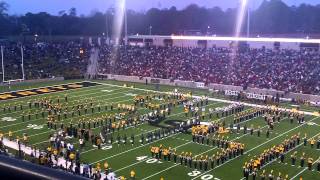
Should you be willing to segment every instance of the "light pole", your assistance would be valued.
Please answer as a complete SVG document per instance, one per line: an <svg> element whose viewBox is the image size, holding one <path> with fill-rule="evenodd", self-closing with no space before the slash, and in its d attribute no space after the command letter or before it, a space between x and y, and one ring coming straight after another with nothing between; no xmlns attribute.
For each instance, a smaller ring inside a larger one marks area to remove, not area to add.
<svg viewBox="0 0 320 180"><path fill-rule="evenodd" d="M109 26L108 15L108 11L106 14L106 32L107 40L109 37Z"/></svg>
<svg viewBox="0 0 320 180"><path fill-rule="evenodd" d="M150 24L149 29L149 34L151 37L152 33L152 26Z"/></svg>
<svg viewBox="0 0 320 180"><path fill-rule="evenodd" d="M34 37L34 41L37 42L38 34L35 34Z"/></svg>
<svg viewBox="0 0 320 180"><path fill-rule="evenodd" d="M5 79L5 75L4 72L5 74L4 69L5 69L4 66L4 49L2 45L1 47L1 56L2 70L2 82L4 83Z"/></svg>
<svg viewBox="0 0 320 180"><path fill-rule="evenodd" d="M247 5L247 37L250 37L250 11L249 2Z"/></svg>
<svg viewBox="0 0 320 180"><path fill-rule="evenodd" d="M22 75L22 79L25 80L24 64L24 52L22 44L21 46L21 61Z"/></svg>
<svg viewBox="0 0 320 180"><path fill-rule="evenodd" d="M235 33L235 37L239 37L241 35L242 29L244 23L243 23L245 19L246 13L247 15L248 0L240 0L240 7L238 9L237 19L236 24Z"/></svg>
<svg viewBox="0 0 320 180"><path fill-rule="evenodd" d="M128 41L128 26L127 22L128 24L127 19L127 7L126 0L124 0L125 5L124 3L125 8L124 6L124 11L125 15L124 13L125 19L125 45L127 45Z"/></svg>
<svg viewBox="0 0 320 180"><path fill-rule="evenodd" d="M207 35L209 35L210 30L210 26L208 24L207 29Z"/></svg>

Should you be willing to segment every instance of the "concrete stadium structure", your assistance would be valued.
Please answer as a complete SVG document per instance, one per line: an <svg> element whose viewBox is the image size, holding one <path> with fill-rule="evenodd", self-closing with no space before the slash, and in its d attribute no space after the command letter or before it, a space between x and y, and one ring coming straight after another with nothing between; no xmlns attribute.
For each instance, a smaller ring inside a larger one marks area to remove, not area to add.
<svg viewBox="0 0 320 180"><path fill-rule="evenodd" d="M295 38L266 38L258 37L254 38L232 37L203 36L174 36L176 35L169 36L147 35L135 35L127 37L130 45L141 46L155 45L156 46L166 46L189 47L199 47L203 48L220 47L227 47L244 46L252 48L257 48L278 49L288 49L299 50L302 48L313 49L318 51L320 44L320 39L311 39L307 38L303 39Z"/></svg>

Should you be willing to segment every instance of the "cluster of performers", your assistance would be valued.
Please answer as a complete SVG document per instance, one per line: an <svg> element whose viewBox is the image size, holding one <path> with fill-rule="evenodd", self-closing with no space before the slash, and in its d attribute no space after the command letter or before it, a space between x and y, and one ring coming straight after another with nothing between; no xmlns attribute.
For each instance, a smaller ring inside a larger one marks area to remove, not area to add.
<svg viewBox="0 0 320 180"><path fill-rule="evenodd" d="M207 155L197 154L199 155L193 155L192 152L182 152L179 154L175 151L177 150L170 147L167 148L162 145L157 146L153 146L150 148L151 156L154 158L166 161L172 161L175 163L186 166L187 167L206 171L210 169L214 169L215 167L225 163L227 161L237 157L238 156L243 155L244 151L244 144L235 142L230 142L226 148L221 150L221 151L214 154L210 157Z"/></svg>
<svg viewBox="0 0 320 180"><path fill-rule="evenodd" d="M246 179L249 179L250 174L254 180L257 176L260 169L278 159L280 159L280 163L285 163L285 155L291 151L299 146L300 146L301 141L300 134L298 133L285 140L280 144L274 146L269 149L265 149L260 155L256 156L252 159L245 163L243 167L243 174ZM294 166L296 165L297 157L297 151L295 151L295 152L291 154L291 165ZM302 153L301 157L300 158L300 167L304 167L305 165L306 160L305 153ZM312 165L313 167L314 161L311 157L307 159L307 165L309 170L312 170ZM306 134L304 138L303 137L303 142L304 146L306 146L308 141ZM259 176L263 179L267 178L265 173L263 171ZM318 171L320 171L320 161L318 161L316 169ZM310 138L310 143L311 147L313 147L312 142L313 138ZM320 145L320 141L319 139L319 143Z"/></svg>
<svg viewBox="0 0 320 180"><path fill-rule="evenodd" d="M243 111L244 111L245 106L243 106L245 105L239 102L235 103L229 105L225 107L219 108L221 107L215 108L216 115L219 119L220 116L223 117L233 114L242 112Z"/></svg>
<svg viewBox="0 0 320 180"><path fill-rule="evenodd" d="M134 102L135 106L138 106L143 107L150 110L150 111L147 115L147 119L150 124L156 124L163 120L168 116L171 114L173 108L186 102L187 100L186 96L182 94L148 94L146 95L139 95L134 97Z"/></svg>
<svg viewBox="0 0 320 180"><path fill-rule="evenodd" d="M219 124L217 123L212 123L209 125L196 125L192 126L191 130L192 136L192 141L196 143L205 144L211 146L224 147L228 147L228 145L229 141L227 140L228 138L227 136L226 138L222 135L220 137L220 134L223 134L227 133L228 131ZM214 133L218 133L217 137L215 137L216 134ZM212 134L214 135L209 135Z"/></svg>
<svg viewBox="0 0 320 180"><path fill-rule="evenodd" d="M240 123L242 123L257 117L264 117L265 121L268 126L266 133L267 138L269 138L270 132L270 131L274 129L275 123L279 123L280 121L284 119L289 118L291 123L293 123L295 118L298 123L305 123L304 114L296 111L288 111L277 108L275 107L269 106L265 108L255 108L248 110L235 114L234 119L234 124L230 124L229 130L230 129L233 133L235 129L237 133L239 133L241 128ZM255 131L253 126L252 125L249 129L245 123L243 127L244 134L246 134L249 130L251 135L252 135L254 131ZM260 125L256 130L259 137L261 133L261 132Z"/></svg>
<svg viewBox="0 0 320 180"><path fill-rule="evenodd" d="M47 118L47 127L58 131L49 137L49 144L45 152L41 153L38 158L39 164L46 165L53 167L58 166L59 157L65 159L67 170L80 174L80 152L74 149L74 145L68 142L67 138L77 138L80 146L80 150L85 147L86 142L90 142L94 146L101 150L103 145L107 144L111 145L115 143L119 145L124 145L129 144L134 145L137 141L134 133L129 137L125 134L115 136L113 133L123 130L129 127L135 127L146 122L153 123L157 123L163 120L171 114L173 108L177 106L183 105L185 116L194 118L175 127L162 129L157 129L151 132L141 134L138 141L141 145L150 143L179 132L187 132L191 127L192 139L193 142L220 148L219 151L211 156L199 154L194 156L192 152L182 152L178 154L174 148L161 146L152 146L150 149L152 157L160 160L169 161L195 169L207 171L243 154L246 145L232 141L227 137L220 135L232 131L235 124L239 133L240 128L240 123L250 120L254 118L263 116L266 122L269 126L267 133L268 138L269 129L273 129L275 122L280 122L282 117L288 117L292 123L296 120L299 124L304 122L304 113L284 111L274 107L245 109L243 103L236 103L220 108L210 108L206 114L206 107L208 104L208 97L204 96L197 99L189 99L193 94L186 95L175 91L175 92L164 94L148 94L135 96L133 100L133 104L117 104L117 106L110 104L101 105L92 99L78 100L70 102L67 95L63 98L54 99L47 97L30 102L26 105L18 104L3 107L3 112L7 112L23 110L28 112L21 114L22 121L29 121L34 115L37 120L38 117ZM279 158L281 162L284 162L286 153L295 148L300 144L300 133L286 140L281 144L266 150L258 156L245 163L244 168L244 177L248 179L250 175L255 178L262 167L271 162ZM225 128L225 124L218 122L211 122L207 124L201 124L200 119L204 119L206 115L211 119L215 115L218 117L225 117L234 114L234 120L229 129ZM316 146L320 150L320 136L317 141L313 137L309 140L311 147ZM96 176L101 177L101 167L100 163L96 168L90 167ZM139 108L147 108L149 112L140 116L138 113ZM304 153L300 158L300 166L304 167L306 159ZM106 175L111 174L111 169L106 162L104 165ZM308 158L307 163L310 170L315 162L312 158ZM297 154L296 152L291 155L292 166L296 164L296 158ZM24 134L22 140L27 146L28 140L28 136ZM249 129L244 125L244 133L246 134L248 129L253 135L253 128ZM1 144L4 134L0 133L0 150L3 145ZM130 175L131 179L135 179L135 172L131 170ZM36 151L34 150L30 157L34 160L36 156ZM101 128L100 134L94 133L95 128ZM306 146L308 142L306 135L303 140L303 144ZM10 130L8 139L13 140L13 134ZM86 118L86 116L98 113L94 118ZM320 160L317 163L317 171L320 171ZM260 178L266 177L265 171L260 174ZM69 118L73 118L67 124L66 119ZM268 176L273 177L273 171L271 171ZM258 130L258 136L260 136L260 127ZM17 137L18 140L22 139Z"/></svg>
<svg viewBox="0 0 320 180"><path fill-rule="evenodd" d="M299 124L301 124L305 122L305 118L304 113L301 113L297 111L292 111L282 110L278 108L270 106L268 106L266 110L266 114L264 116L266 122L269 126L270 129L273 130L274 124L281 121L283 117L288 118L290 119L290 123L293 124L295 119Z"/></svg>
<svg viewBox="0 0 320 180"><path fill-rule="evenodd" d="M237 113L238 113L244 110L244 105L241 103L237 103L231 104L225 107L211 108L208 109L208 114L206 111L206 106L208 105L208 101L207 97L203 97L199 99L193 99L195 100L185 102L184 104L184 108L185 116L187 117L191 116L192 117L200 117L203 121L207 115L210 120L214 115L215 113L216 115L216 117L225 117L232 114Z"/></svg>
<svg viewBox="0 0 320 180"><path fill-rule="evenodd" d="M104 110L109 112L91 119L81 118L74 122L74 120L70 121L68 125L60 120L60 115L63 109L59 109L60 105L60 100L57 101L59 105L53 105L54 101L46 98L39 100L34 103L29 103L30 107L44 108L49 109L48 116L47 127L53 129L57 130L60 128L68 137L78 137L80 143L80 147L84 146L85 142L91 141L92 145L100 148L104 144L111 144L115 142L118 144L126 144L128 139L126 135L114 137L111 133L117 132L128 127L140 125L147 121L151 123L153 119L161 120L171 113L171 109L178 105L180 105L187 100L183 94L158 94L160 95L152 94L146 94L148 95L134 97L134 105L122 104L117 105L117 111L115 111L114 105L105 106ZM167 136L173 133L177 133L178 129L173 128L171 129L164 129L153 132L146 133L146 135L142 134L140 140L141 144L153 142L153 141ZM87 106L93 107L90 113L99 112L101 111L100 103L97 108L94 108L92 100L84 104L74 105L72 109L78 109L78 114L80 118L83 111L84 115L88 114ZM152 111L148 113L141 115L136 114L139 105ZM94 134L93 130L97 128L101 128L100 134ZM134 145L134 135L131 135L130 142ZM154 102L154 100L160 101L165 100L162 104ZM66 95L65 102L68 102ZM64 118L69 118L66 114ZM72 111L72 118L74 113L73 111Z"/></svg>
<svg viewBox="0 0 320 180"><path fill-rule="evenodd" d="M178 133L178 130L176 129L171 128L168 128L164 129L158 129L151 132L144 133L140 134L140 136L138 142L142 145L151 143L157 140L162 139L173 134ZM136 143L137 143L136 137L132 133L129 140L126 134L122 135L122 136L118 134L115 138L111 133L106 134L102 134L101 132L100 137L102 139L102 143L111 145L114 143L121 145L121 144L125 145L129 142L132 146L133 145ZM100 147L97 144L98 148Z"/></svg>
<svg viewBox="0 0 320 180"><path fill-rule="evenodd" d="M208 115L208 118L212 118L213 114L217 112L217 117L219 117L221 113L221 116L227 116L236 113L238 113L244 110L244 105L240 103L235 103L222 108L217 108L215 109L209 108L209 114L206 114L206 107L201 103L203 100L206 104L206 101L202 99L198 99L195 101L188 101L184 103L184 111L187 118L190 114L193 118L187 121L183 122L180 123L180 129L185 132L190 128L192 128L193 135L194 134L200 135L202 136L206 136L207 134L216 132L220 133L224 133L229 132L225 127L225 123L224 121L221 123L216 121L208 123L205 125L199 125L201 124L200 119L204 120L205 116ZM197 125L199 129L203 128L206 129L206 132L200 133L193 133ZM199 104L198 101L200 101L201 102Z"/></svg>
<svg viewBox="0 0 320 180"><path fill-rule="evenodd" d="M266 110L263 108L253 108L251 109L239 112L237 112L234 116L234 124L237 124L254 118L259 117L265 114Z"/></svg>
<svg viewBox="0 0 320 180"><path fill-rule="evenodd" d="M113 105L110 106L110 111L102 113L103 114L97 114L97 116L89 119L84 117L88 114L88 113L86 109L84 110L84 114L82 117L80 112L78 117L77 121L74 124L79 128L87 128L89 129L98 127L103 126L109 123L110 124L117 121L117 120L122 119L126 116L132 116L130 117L136 116L136 109L134 106L125 104L118 104L118 111L113 110ZM59 114L57 115L51 115L49 114L47 118L47 124L48 128L52 128L57 129L57 127L63 128L65 122L61 120L61 116ZM132 124L134 120L136 120L137 119L133 118L129 120ZM101 112L100 105L98 108L98 113L100 113ZM72 120L71 118L71 123L76 120L75 119L74 117ZM125 124L122 123L124 122L119 122L120 126ZM68 118L67 115L63 118ZM93 113L96 110L92 110ZM74 113L73 111L72 114Z"/></svg>

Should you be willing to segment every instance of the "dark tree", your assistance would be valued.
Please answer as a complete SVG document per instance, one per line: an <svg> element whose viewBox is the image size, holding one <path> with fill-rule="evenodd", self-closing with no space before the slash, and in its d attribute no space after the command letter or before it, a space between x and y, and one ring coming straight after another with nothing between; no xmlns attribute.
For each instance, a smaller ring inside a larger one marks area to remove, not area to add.
<svg viewBox="0 0 320 180"><path fill-rule="evenodd" d="M237 8L231 8L224 10L218 7L200 7L194 3L181 10L174 7L162 9L156 8L149 9L145 12L139 12L128 9L128 34L149 34L151 29L152 34L165 35L176 34L192 30L194 30L203 34L234 35L237 13ZM76 9L72 8L67 11L63 10L59 12L57 16L43 12L35 14L33 13L28 13L22 16L11 16L7 14L9 5L1 0L0 5L0 36L11 35L22 35L20 34L31 35L37 33L40 35L79 35L83 36L90 35L102 35L103 33L111 35L115 9L110 7L104 14L94 9L89 16L78 15ZM299 6L289 6L280 0L264 0L258 8L251 12L251 22L250 31L255 34L300 34L302 35L320 33L320 5L314 5L302 4ZM242 29L243 35L246 29L246 19ZM27 26L28 31L25 30Z"/></svg>

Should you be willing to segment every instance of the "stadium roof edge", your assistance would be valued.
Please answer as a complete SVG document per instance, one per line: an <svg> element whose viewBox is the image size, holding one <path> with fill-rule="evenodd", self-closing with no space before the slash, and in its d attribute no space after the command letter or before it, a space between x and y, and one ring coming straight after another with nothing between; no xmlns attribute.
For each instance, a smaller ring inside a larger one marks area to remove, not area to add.
<svg viewBox="0 0 320 180"><path fill-rule="evenodd" d="M226 37L220 36L222 37L214 36L178 36L174 35L170 36L154 35L132 35L134 36L129 36L129 38L155 38L161 38L177 40L199 40L218 41L238 41L257 42L274 42L293 43L315 43L320 44L320 39L313 39L291 38L275 38L259 37L253 38L255 37L246 38L248 37Z"/></svg>

